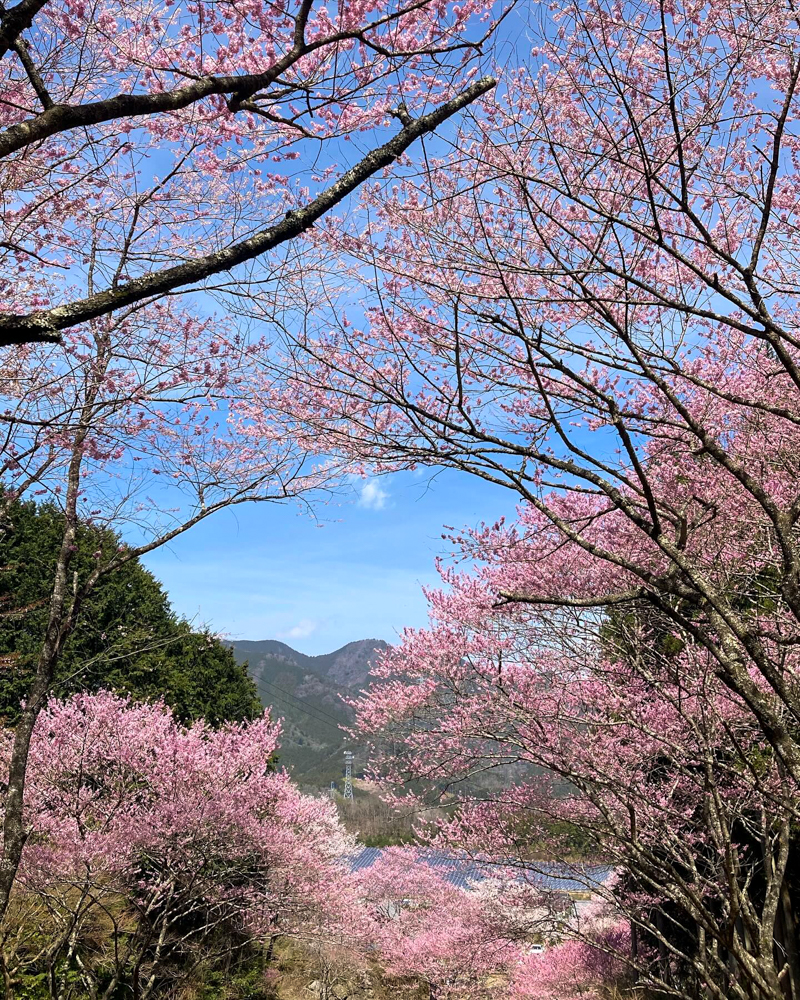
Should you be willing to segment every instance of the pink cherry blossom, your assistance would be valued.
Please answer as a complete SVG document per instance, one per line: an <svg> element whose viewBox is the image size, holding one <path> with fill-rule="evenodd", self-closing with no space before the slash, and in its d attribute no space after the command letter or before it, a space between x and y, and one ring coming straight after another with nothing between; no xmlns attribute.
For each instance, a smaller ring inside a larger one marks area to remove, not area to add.
<svg viewBox="0 0 800 1000"><path fill-rule="evenodd" d="M267 714L254 722L226 726L216 732L201 722L182 728L163 704L137 705L107 692L51 702L39 716L31 745L25 817L27 837L16 890L22 899L37 898L51 909L56 928L63 925L64 938L52 941L47 954L56 979L71 942L90 930L106 906L117 907L120 897L131 912L129 921L114 929L114 977L125 977L136 960L148 970L148 993L170 951L159 952L153 942L161 937L175 947L203 941L219 921L256 939L339 931L350 904L346 857L353 849L352 839L341 829L332 802L299 794L285 773L271 764L281 729ZM2 750L7 764L11 746L7 735ZM143 933L129 934L132 925Z"/></svg>
<svg viewBox="0 0 800 1000"><path fill-rule="evenodd" d="M461 780L466 803L441 829L442 840L505 858L543 851L566 858L577 847L627 873L608 894L632 927L630 956L644 988L726 997L781 997L800 986L796 948L798 903L791 879L800 784L800 550L798 536L800 341L798 337L798 26L791 4L627 3L567 3L527 29L531 45L438 156L362 189L363 212L346 235L332 229L327 241L365 293L362 316L332 310L289 340L282 368L296 389L289 406L319 442L375 471L443 466L479 477L509 491L518 504L516 518L453 533L453 559L442 565L443 589L429 593L430 627L406 632L359 706L360 725L375 741L376 766L390 785L410 778L436 792ZM483 774L496 768L500 792L479 794Z"/></svg>

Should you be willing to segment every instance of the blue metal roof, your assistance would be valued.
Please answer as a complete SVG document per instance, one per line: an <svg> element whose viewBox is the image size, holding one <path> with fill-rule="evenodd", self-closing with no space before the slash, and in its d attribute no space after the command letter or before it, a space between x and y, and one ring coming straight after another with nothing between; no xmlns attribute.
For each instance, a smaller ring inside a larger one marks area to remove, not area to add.
<svg viewBox="0 0 800 1000"><path fill-rule="evenodd" d="M530 862L522 868L518 862L508 865L520 871L519 878L547 890L565 892L583 892L596 890L612 873L611 867L598 865L566 864L552 862ZM456 886L467 889L488 877L494 865L488 862L477 861L465 856L429 848L421 848L417 855L419 859L434 868L441 870L447 880ZM379 848L367 847L349 858L350 870L354 872L368 869L381 857L383 850Z"/></svg>

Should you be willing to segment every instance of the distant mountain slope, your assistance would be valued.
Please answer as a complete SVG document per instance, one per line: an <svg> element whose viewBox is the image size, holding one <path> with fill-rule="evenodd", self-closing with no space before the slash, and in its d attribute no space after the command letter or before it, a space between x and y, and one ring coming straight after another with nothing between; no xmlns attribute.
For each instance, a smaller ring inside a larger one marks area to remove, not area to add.
<svg viewBox="0 0 800 1000"><path fill-rule="evenodd" d="M338 684L356 688L363 686L367 680L371 664L375 662L382 651L388 648L387 642L373 639L364 639L349 643L332 653L312 657L313 663L312 669Z"/></svg>
<svg viewBox="0 0 800 1000"><path fill-rule="evenodd" d="M347 644L334 652L313 656L308 656L277 640L262 640L237 640L231 644L238 659L247 658L252 665L262 658L267 657L295 664L329 679L335 684L353 688L364 684L369 674L370 664L374 662L378 653L389 647L383 640L371 639L362 639Z"/></svg>
<svg viewBox="0 0 800 1000"><path fill-rule="evenodd" d="M309 665L314 658L301 653L284 643L277 640L268 639L264 640L235 640L231 644L238 658L240 654L245 654L254 660L258 658L267 656L293 663L297 665Z"/></svg>
<svg viewBox="0 0 800 1000"><path fill-rule="evenodd" d="M280 753L281 761L301 784L326 788L332 780L339 783L343 772L343 752L346 744L352 746L340 728L352 722L352 714L340 697L351 695L365 683L376 650L386 649L387 644L380 640L365 639L350 643L332 653L308 656L277 640L238 640L230 643L238 663L245 663L258 688L263 704L273 707L276 715L284 719L284 734Z"/></svg>

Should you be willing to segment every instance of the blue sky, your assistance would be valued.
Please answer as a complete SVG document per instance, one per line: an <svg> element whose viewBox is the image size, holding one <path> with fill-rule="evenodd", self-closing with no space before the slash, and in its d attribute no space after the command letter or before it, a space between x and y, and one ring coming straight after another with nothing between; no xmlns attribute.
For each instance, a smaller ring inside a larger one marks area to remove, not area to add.
<svg viewBox="0 0 800 1000"><path fill-rule="evenodd" d="M444 523L459 527L513 512L514 495L507 491L456 472L441 472L432 478L429 470L422 475L407 473L354 482L353 495L318 509L319 524L290 506L259 504L222 512L143 560L165 586L177 613L233 638L256 639L277 638L310 655L327 652L355 639L378 638L392 642L405 625L420 626L426 622L426 605L420 586L437 582L434 559L449 550L441 536Z"/></svg>
<svg viewBox="0 0 800 1000"><path fill-rule="evenodd" d="M355 483L353 497L317 510L319 523L289 506L255 505L224 511L142 560L164 584L176 611L198 624L239 639L279 638L306 654L326 653L354 639L375 638L393 642L405 625L420 626L428 620L422 584L436 584L435 557L448 553L448 545L441 537L444 524L462 527L513 513L515 498L511 492L456 472L426 472L422 475L408 473ZM510 55L508 38L518 38L507 20L492 53L502 64ZM339 149L344 158L362 155L373 142L362 142L358 135ZM458 123L455 119L426 142L429 154ZM355 289L351 312L360 310L360 302Z"/></svg>

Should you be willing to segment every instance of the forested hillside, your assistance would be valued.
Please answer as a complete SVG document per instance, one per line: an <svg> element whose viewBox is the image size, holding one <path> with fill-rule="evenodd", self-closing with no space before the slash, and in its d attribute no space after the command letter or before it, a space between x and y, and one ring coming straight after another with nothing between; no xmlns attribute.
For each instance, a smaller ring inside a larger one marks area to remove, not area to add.
<svg viewBox="0 0 800 1000"><path fill-rule="evenodd" d="M237 663L247 665L263 704L273 707L276 715L283 719L284 730L280 754L281 763L287 767L298 782L305 786L329 787L331 780L341 784L344 750L347 745L356 752L356 770L359 771L358 746L342 732L340 727L352 725L353 715L343 699L353 696L367 680L370 664L387 644L381 640L366 639L349 643L333 652L316 656L308 656L277 640L237 640L230 644Z"/></svg>
<svg viewBox="0 0 800 1000"><path fill-rule="evenodd" d="M163 699L183 722L203 718L215 725L227 720L241 721L254 718L262 710L254 685L226 647L213 633L197 628L174 613L159 581L135 558L100 583L82 603L72 635L67 639L52 689L60 698L78 691L95 691L105 688L143 700ZM29 502L9 504L5 510L6 522L0 534L0 714L12 723L17 719L23 699L30 688L47 623L51 578L64 526L64 515L55 505ZM95 568L95 553L103 547L117 549L121 539L113 532L84 521L77 527L72 579L78 584Z"/></svg>

